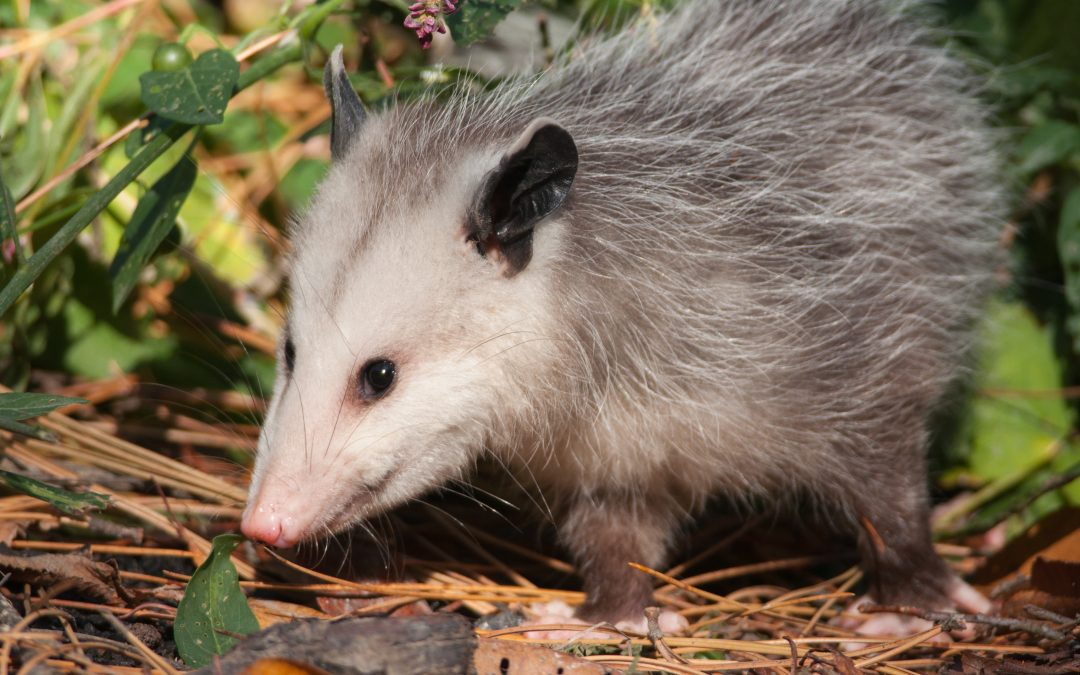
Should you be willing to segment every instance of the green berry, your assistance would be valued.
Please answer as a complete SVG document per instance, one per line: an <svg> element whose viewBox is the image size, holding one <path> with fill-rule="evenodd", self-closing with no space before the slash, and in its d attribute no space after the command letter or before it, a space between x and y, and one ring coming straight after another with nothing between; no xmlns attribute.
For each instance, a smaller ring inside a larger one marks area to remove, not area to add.
<svg viewBox="0 0 1080 675"><path fill-rule="evenodd" d="M154 71L172 72L181 70L192 62L192 56L189 50L183 44L175 43L162 43L156 49L152 58L152 67Z"/></svg>

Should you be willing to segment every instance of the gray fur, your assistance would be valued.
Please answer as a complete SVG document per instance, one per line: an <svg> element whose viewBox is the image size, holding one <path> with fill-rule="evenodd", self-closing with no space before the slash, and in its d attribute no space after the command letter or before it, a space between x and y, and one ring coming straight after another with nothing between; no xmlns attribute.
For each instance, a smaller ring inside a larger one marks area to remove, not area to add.
<svg viewBox="0 0 1080 675"><path fill-rule="evenodd" d="M539 78L513 80L484 95L463 89L447 106L425 101L370 116L350 147L349 161L336 163L295 235L292 326L298 354L296 377L280 377L261 444L253 495L273 480L307 496L260 496L265 507L307 511L303 537L357 522L462 474L485 447L541 487L585 576L590 601L580 614L617 620L634 615L649 596L648 581L625 568L625 560L660 566L679 522L713 496L788 502L803 495L877 534L863 537L863 559L877 574L876 597L940 602L953 581L930 547L924 462L927 416L966 360L972 324L991 285L1004 209L993 142L968 69L939 45L906 6L875 0L690 1L659 21L643 20L613 39L591 40ZM565 204L536 228L531 262L509 279L464 242L468 206L483 178L535 117L550 117L573 135L579 155L577 175ZM400 355L399 389L371 406L349 402L356 367L385 352Z"/></svg>

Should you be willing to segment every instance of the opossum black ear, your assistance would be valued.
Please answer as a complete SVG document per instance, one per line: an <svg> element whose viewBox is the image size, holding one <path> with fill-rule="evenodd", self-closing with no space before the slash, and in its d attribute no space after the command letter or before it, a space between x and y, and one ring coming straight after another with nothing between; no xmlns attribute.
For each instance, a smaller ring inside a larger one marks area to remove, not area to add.
<svg viewBox="0 0 1080 675"><path fill-rule="evenodd" d="M346 73L342 57L342 47L339 43L333 50L324 70L324 88L332 109L330 134L332 159L339 160L343 157L350 141L360 130L367 114L361 101L353 89Z"/></svg>
<svg viewBox="0 0 1080 675"><path fill-rule="evenodd" d="M505 264L505 272L509 277L524 269L531 259L533 228L560 206L568 195L577 170L578 154L573 138L566 130L550 119L540 118L532 122L505 154L496 168L486 176L477 194L469 219L469 239L476 241L481 253L497 252Z"/></svg>

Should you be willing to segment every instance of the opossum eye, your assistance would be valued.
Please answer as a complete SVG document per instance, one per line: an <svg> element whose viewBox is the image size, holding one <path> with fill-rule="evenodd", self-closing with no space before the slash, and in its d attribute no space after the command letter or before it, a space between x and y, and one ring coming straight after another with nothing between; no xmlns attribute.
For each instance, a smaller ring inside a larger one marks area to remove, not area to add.
<svg viewBox="0 0 1080 675"><path fill-rule="evenodd" d="M287 373L291 373L293 371L295 363L295 347L291 339L286 337L283 353L286 371Z"/></svg>
<svg viewBox="0 0 1080 675"><path fill-rule="evenodd" d="M396 373L396 366L392 361L384 359L379 359L368 362L363 368L359 390L363 398L372 399L381 397L392 386Z"/></svg>

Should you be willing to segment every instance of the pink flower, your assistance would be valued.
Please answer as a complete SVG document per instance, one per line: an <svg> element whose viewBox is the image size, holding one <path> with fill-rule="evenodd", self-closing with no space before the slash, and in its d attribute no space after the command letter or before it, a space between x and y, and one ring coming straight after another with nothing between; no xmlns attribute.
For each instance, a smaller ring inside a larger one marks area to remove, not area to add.
<svg viewBox="0 0 1080 675"><path fill-rule="evenodd" d="M409 6L409 14L404 21L403 25L407 28L415 31L423 49L429 48L435 32L446 33L446 26L444 16L454 12L462 0L421 0Z"/></svg>

